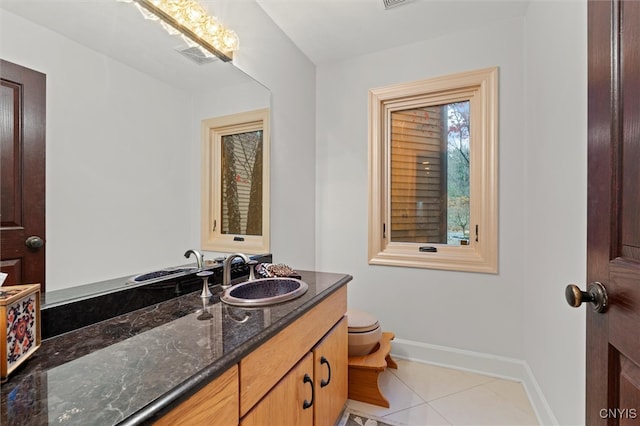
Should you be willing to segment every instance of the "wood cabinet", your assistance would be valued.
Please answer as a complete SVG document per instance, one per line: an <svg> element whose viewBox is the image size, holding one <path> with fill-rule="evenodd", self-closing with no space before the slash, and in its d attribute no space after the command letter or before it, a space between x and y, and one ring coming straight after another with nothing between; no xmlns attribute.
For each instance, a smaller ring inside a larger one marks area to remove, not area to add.
<svg viewBox="0 0 640 426"><path fill-rule="evenodd" d="M258 426L268 424L275 424L283 426L312 425L324 425L333 426L341 413L347 398L348 347L347 320L344 316L320 342L295 365L277 384L241 421L241 426Z"/></svg>
<svg viewBox="0 0 640 426"><path fill-rule="evenodd" d="M178 406L166 415L154 423L155 426L162 426L191 425L196 426L208 424L214 424L224 426L238 425L238 403L239 399L238 378L238 367L235 365Z"/></svg>
<svg viewBox="0 0 640 426"><path fill-rule="evenodd" d="M347 308L347 287L343 286L242 359L238 364L194 395L158 421L156 425L195 425L204 424L253 426L272 425L334 425L342 411L347 400L348 386L348 327L345 315Z"/></svg>

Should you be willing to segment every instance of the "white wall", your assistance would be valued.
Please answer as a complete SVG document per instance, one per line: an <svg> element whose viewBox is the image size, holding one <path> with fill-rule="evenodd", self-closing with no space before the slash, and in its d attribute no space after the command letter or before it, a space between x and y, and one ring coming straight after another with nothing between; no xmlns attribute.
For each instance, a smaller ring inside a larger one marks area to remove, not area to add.
<svg viewBox="0 0 640 426"><path fill-rule="evenodd" d="M385 329L394 331L399 339L522 359L523 229L523 119L523 21L516 19L481 30L465 32L318 67L317 76L317 157L317 269L349 272L355 277L349 288L350 306L367 310L376 315ZM367 265L368 171L367 92L371 88L492 66L499 66L500 90L499 142L500 192L499 274L493 275Z"/></svg>
<svg viewBox="0 0 640 426"><path fill-rule="evenodd" d="M347 271L355 276L349 288L349 305L375 313L385 329L396 332L395 352L399 355L522 379L544 424L580 424L584 422L584 312L572 311L563 300L564 285L585 280L586 196L586 3L581 2L533 2L526 17L483 29L449 35L440 38L319 66L317 72L317 263L319 270ZM499 274L489 275L367 265L368 170L367 157L367 90L375 87L496 65L500 68L499 161Z"/></svg>
<svg viewBox="0 0 640 426"><path fill-rule="evenodd" d="M587 162L587 12L586 1L568 2L532 2L526 17L525 68L525 106L526 120L525 177L524 258L524 315L525 357L559 423L563 425L584 425L585 373L585 322L586 308L571 309L564 300L564 287L574 282L584 289L586 285L586 208Z"/></svg>

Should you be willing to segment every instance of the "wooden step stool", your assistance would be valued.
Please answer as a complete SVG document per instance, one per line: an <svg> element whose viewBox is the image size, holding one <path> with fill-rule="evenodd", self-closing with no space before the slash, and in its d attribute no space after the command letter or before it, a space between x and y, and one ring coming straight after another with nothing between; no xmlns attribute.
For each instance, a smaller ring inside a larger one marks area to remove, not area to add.
<svg viewBox="0 0 640 426"><path fill-rule="evenodd" d="M378 378L380 373L387 367L397 369L397 363L390 357L391 343L395 336L392 332L383 332L377 350L365 356L348 357L348 398L354 400L389 408L390 404L381 391L378 384Z"/></svg>

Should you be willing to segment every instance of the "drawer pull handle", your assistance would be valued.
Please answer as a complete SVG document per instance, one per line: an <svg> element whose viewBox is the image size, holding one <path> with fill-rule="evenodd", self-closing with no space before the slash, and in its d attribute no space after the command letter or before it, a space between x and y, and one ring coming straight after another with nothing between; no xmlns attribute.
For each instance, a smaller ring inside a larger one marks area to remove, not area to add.
<svg viewBox="0 0 640 426"><path fill-rule="evenodd" d="M313 382L311 378L306 372L303 379L303 383L310 383L311 387L311 401L304 400L302 405L303 409L305 409L309 408L313 405L314 397L314 387Z"/></svg>
<svg viewBox="0 0 640 426"><path fill-rule="evenodd" d="M320 362L321 365L326 363L328 370L328 377L326 381L323 379L320 384L321 388L326 386L330 384L331 378L331 367L329 361L323 356L322 355Z"/></svg>

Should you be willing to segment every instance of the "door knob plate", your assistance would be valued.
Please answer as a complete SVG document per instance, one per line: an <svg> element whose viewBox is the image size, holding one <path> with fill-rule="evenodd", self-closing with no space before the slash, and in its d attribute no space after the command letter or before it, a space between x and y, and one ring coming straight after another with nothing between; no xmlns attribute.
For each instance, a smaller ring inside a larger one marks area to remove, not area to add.
<svg viewBox="0 0 640 426"><path fill-rule="evenodd" d="M579 307L584 302L588 302L592 304L592 307L595 312L602 313L606 312L608 305L608 297L606 289L602 283L598 282L594 282L589 284L587 293L582 291L575 284L571 284L566 287L565 294L566 299L569 305L573 307Z"/></svg>

